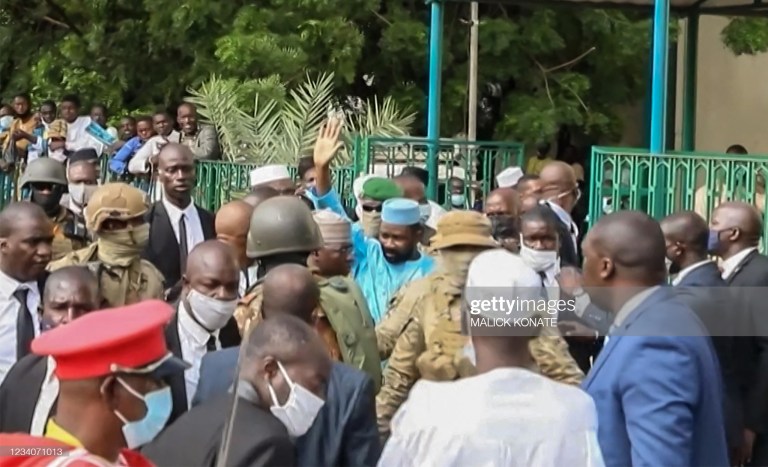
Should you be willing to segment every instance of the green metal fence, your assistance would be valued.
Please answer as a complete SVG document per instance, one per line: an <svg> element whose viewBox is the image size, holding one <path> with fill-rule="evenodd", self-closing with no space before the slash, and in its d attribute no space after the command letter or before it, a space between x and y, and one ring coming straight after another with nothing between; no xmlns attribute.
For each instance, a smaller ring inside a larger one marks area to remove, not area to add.
<svg viewBox="0 0 768 467"><path fill-rule="evenodd" d="M596 147L592 149L589 214L590 224L594 224L606 211L606 200L610 199L613 210L624 209L641 210L658 219L679 210L693 210L709 221L712 212L717 205L725 201L744 201L755 205L764 214L768 206L765 194L765 181L768 176L768 156L707 153L699 152L694 153L670 152L659 156L639 149ZM768 246L768 238L763 235L764 252ZM764 233L768 233L767 225Z"/></svg>
<svg viewBox="0 0 768 467"><path fill-rule="evenodd" d="M450 189L447 180L454 176L464 180L467 188L467 199L471 198L471 186L479 187L483 197L493 188L495 176L503 169L513 165L524 167L524 144L512 142L489 142L483 141L471 142L464 140L441 139L439 143L438 178L440 183L438 193L438 201L445 205L449 205ZM368 137L355 140L354 163L355 173L373 173L387 177L398 175L403 168L409 166L426 167L430 143L427 139L414 137L392 138Z"/></svg>
<svg viewBox="0 0 768 467"><path fill-rule="evenodd" d="M253 164L236 163L217 161L201 161L196 163L196 184L194 195L196 202L202 207L214 212L223 204L229 201L244 196L249 190L249 173L257 166ZM332 169L334 186L342 195L342 200L346 206L353 206L354 198L352 191L352 185L355 175L353 167L349 166L343 166ZM15 174L0 173L0 208L15 199L14 192L17 178ZM141 189L151 195L158 189L157 183L148 177L134 177L125 181ZM101 182L112 181L116 179L107 169L107 159L102 159L101 164ZM289 167L292 176L297 177L297 167Z"/></svg>

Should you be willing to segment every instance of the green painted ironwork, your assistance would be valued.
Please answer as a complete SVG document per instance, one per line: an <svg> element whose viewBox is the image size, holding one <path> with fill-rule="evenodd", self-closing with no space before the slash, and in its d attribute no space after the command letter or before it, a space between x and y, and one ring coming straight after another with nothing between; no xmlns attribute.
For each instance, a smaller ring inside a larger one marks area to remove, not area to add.
<svg viewBox="0 0 768 467"><path fill-rule="evenodd" d="M692 210L708 219L716 206L725 201L739 200L753 204L764 213L768 207L765 191L765 181L768 177L768 156L740 155L697 152L668 152L660 156L641 149L596 147L592 149L589 214L590 226L605 214L604 205L606 199L611 199L613 210L626 209L641 210L658 219L677 211ZM768 251L768 238L763 235L763 251Z"/></svg>
<svg viewBox="0 0 768 467"><path fill-rule="evenodd" d="M464 180L468 198L471 199L472 186L480 189L484 198L494 186L494 178L502 170L510 166L524 167L524 145L516 142L488 142L484 141L470 142L466 140L448 139L440 139L438 147L437 172L438 182L437 201L447 207L449 205L450 187L447 181L454 176ZM411 166L426 168L430 149L430 141L426 138L409 137L395 138L359 138L355 141L354 166L356 174L373 173L386 177L397 176L404 167Z"/></svg>
<svg viewBox="0 0 768 467"><path fill-rule="evenodd" d="M234 163L215 161L198 161L196 165L197 180L194 194L196 202L202 207L214 212L223 204L231 200L244 196L249 190L249 173L257 166L253 164ZM332 169L334 187L342 195L342 199L346 207L354 206L354 197L352 191L352 184L355 172L352 166L342 166ZM18 178L18 174L0 173L0 208L17 198L15 194L15 182ZM158 189L157 183L147 177L131 177L121 180L147 192L153 200L154 190ZM116 181L120 178L108 172L106 158L100 162L102 182ZM297 175L297 167L288 167L294 179Z"/></svg>

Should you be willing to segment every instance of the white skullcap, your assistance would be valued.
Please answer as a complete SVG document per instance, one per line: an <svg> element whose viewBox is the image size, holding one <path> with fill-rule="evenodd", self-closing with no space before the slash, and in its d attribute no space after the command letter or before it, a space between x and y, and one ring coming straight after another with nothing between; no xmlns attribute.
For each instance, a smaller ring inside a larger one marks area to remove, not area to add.
<svg viewBox="0 0 768 467"><path fill-rule="evenodd" d="M254 169L250 173L250 185L253 187L278 180L291 179L291 176L286 165L268 165Z"/></svg>
<svg viewBox="0 0 768 467"><path fill-rule="evenodd" d="M519 167L509 167L501 172L496 176L497 186L500 188L509 188L514 187L523 176L524 175L522 169Z"/></svg>
<svg viewBox="0 0 768 467"><path fill-rule="evenodd" d="M531 268L518 255L511 253L504 249L493 249L481 253L473 259L469 268L466 282L465 297L468 304L472 307L474 301L489 303L494 300L538 300L542 298L543 287L540 276ZM479 314L491 318L529 318L537 313L534 307L519 306L508 313L498 310L484 310Z"/></svg>

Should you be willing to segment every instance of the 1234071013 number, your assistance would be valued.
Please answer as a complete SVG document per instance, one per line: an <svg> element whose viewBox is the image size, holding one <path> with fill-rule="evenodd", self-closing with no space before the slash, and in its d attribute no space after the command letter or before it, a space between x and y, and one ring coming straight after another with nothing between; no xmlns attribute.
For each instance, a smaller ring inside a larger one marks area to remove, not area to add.
<svg viewBox="0 0 768 467"><path fill-rule="evenodd" d="M17 457L40 456L63 456L68 454L69 449L62 447L40 446L0 446L0 457Z"/></svg>

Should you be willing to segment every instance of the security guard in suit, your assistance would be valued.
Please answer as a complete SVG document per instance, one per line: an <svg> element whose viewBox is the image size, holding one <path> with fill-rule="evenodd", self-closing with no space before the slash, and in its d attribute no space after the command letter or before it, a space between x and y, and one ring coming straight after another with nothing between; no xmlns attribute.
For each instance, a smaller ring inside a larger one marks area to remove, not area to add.
<svg viewBox="0 0 768 467"><path fill-rule="evenodd" d="M475 374L475 368L464 353L468 339L462 332L462 296L470 263L481 252L499 246L492 236L491 223L485 216L473 211L451 211L438 220L437 231L431 242L432 249L437 251L438 264L434 272L403 287L391 300L388 313L376 329L380 358L389 360L384 372L384 383L375 401L380 435L384 438L388 437L390 421L399 407L406 399L411 387L421 378L433 381L450 381ZM584 376L568 352L567 346L560 335L548 335L531 340L530 349L539 371L543 374L560 382L579 384Z"/></svg>
<svg viewBox="0 0 768 467"><path fill-rule="evenodd" d="M98 234L96 242L85 248L69 253L57 261L50 262L48 269L52 271L69 265L85 265L97 275L102 295L110 307L129 305L143 300L164 298L163 274L151 263L141 258L141 253L148 242L149 226L143 218L148 209L145 194L140 190L124 183L109 183L99 187L93 194L86 210L86 220L88 229Z"/></svg>
<svg viewBox="0 0 768 467"><path fill-rule="evenodd" d="M260 278L242 299L234 314L243 335L261 321L262 293L261 283L265 274L278 265L290 263L308 265L309 257L331 253L324 248L323 235L309 208L295 196L279 196L264 201L255 208L251 218L246 252L248 257L257 260L260 265ZM364 371L372 377L377 391L381 384L381 368L378 354L373 322L360 288L352 279L338 275L323 276L317 268L313 267L320 291L320 308L314 312L315 328L325 341L330 354L336 359ZM338 247L335 236L329 244L331 248ZM352 227L347 223L347 231Z"/></svg>
<svg viewBox="0 0 768 467"><path fill-rule="evenodd" d="M52 245L52 259L56 260L73 251L83 248L89 243L87 229L83 222L71 211L59 203L68 186L65 167L62 163L54 159L46 157L41 157L29 163L21 177L19 185L23 193L27 193L30 201L41 206L54 224L54 239Z"/></svg>

